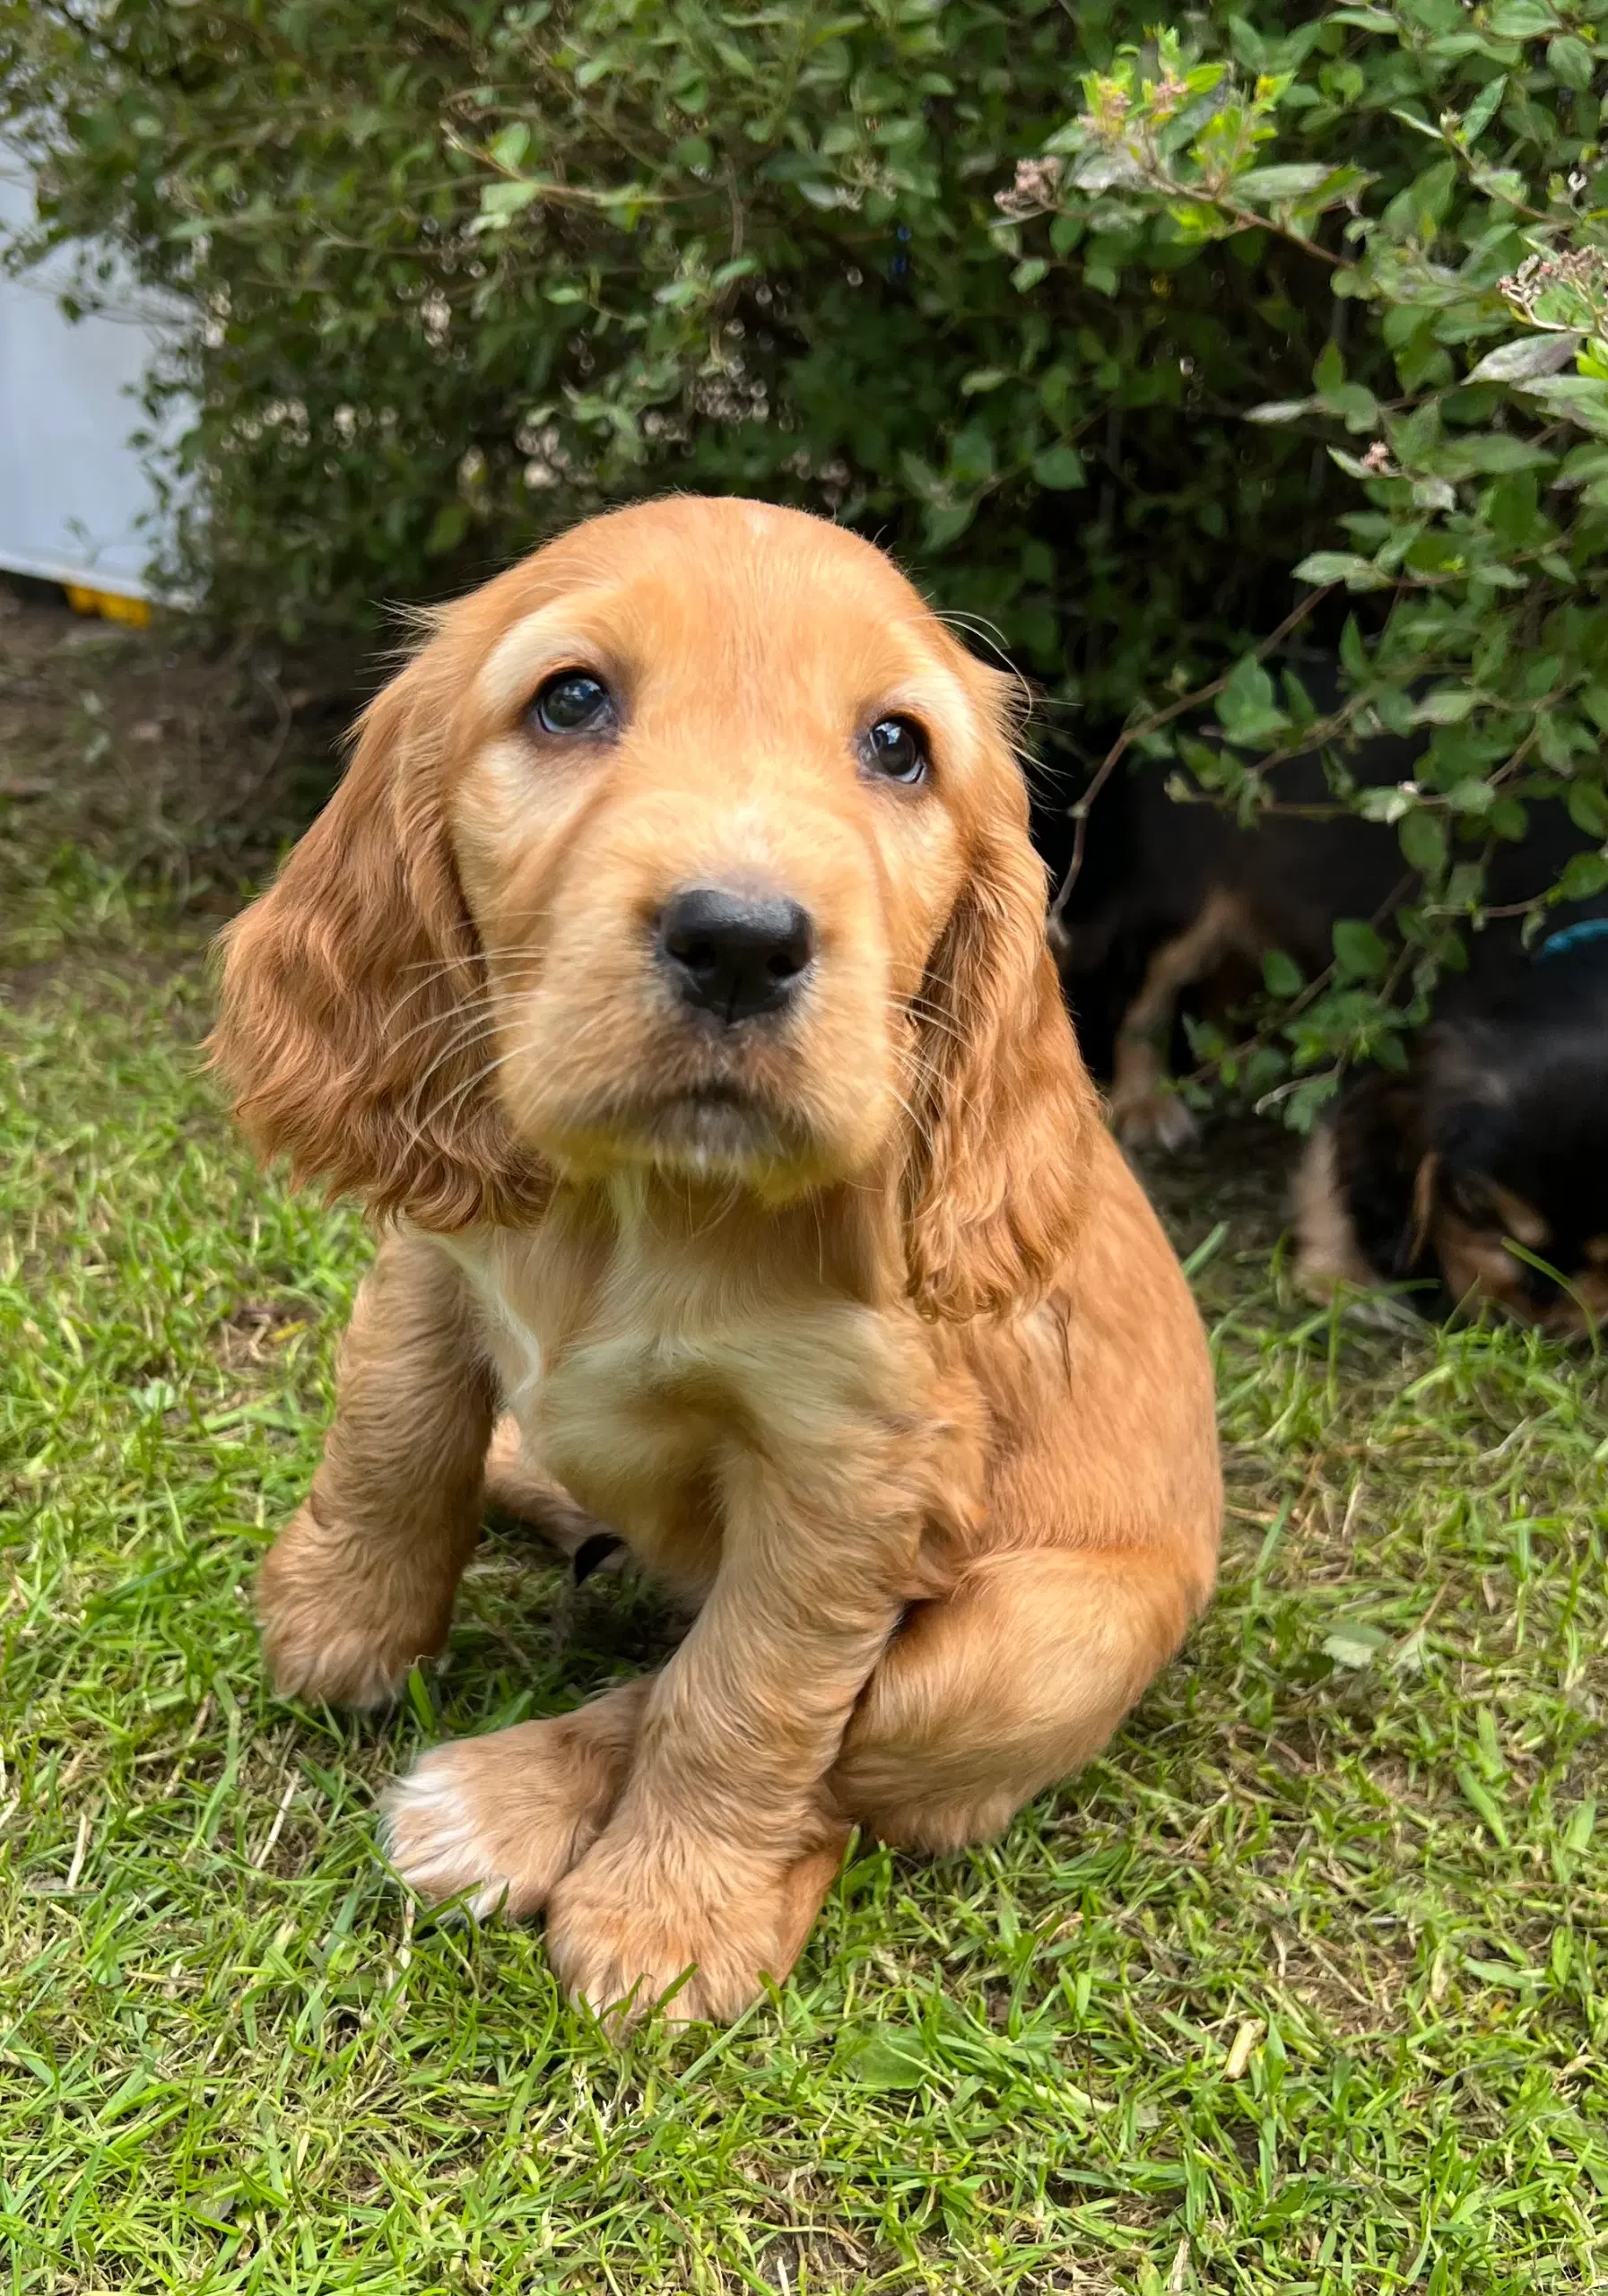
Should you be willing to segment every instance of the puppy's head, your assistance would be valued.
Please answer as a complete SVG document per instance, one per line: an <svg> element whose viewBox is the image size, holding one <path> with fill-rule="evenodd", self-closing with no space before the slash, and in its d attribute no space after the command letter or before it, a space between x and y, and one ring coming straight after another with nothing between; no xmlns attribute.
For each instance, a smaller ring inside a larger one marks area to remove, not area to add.
<svg viewBox="0 0 1608 2296"><path fill-rule="evenodd" d="M1427 1149L1418 1168L1414 1193L1415 1248L1430 1252L1453 1300L1472 1304L1483 1298L1555 1336L1569 1337L1608 1320L1608 997L1599 1015L1565 1002L1561 1011L1530 1013L1523 1031L1496 1027L1439 1032Z"/></svg>
<svg viewBox="0 0 1608 2296"><path fill-rule="evenodd" d="M843 1180L898 1189L912 1292L930 1312L961 1316L1020 1301L1047 1282L1071 1237L1091 1104L1043 939L1044 878L1028 841L1026 792L1011 749L1007 683L971 658L874 547L815 519L743 501L673 499L585 525L439 616L429 643L367 713L349 774L271 891L230 929L216 1051L259 1146L289 1152L297 1170L434 1227L532 1217L554 1181L645 1167L783 1199Z"/></svg>

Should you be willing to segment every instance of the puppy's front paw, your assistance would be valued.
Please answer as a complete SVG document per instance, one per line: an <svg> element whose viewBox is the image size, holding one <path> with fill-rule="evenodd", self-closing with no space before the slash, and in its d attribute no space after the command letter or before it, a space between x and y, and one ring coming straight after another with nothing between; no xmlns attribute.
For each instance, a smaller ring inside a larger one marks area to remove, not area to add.
<svg viewBox="0 0 1608 2296"><path fill-rule="evenodd" d="M383 1706L395 1697L414 1663L440 1650L451 1622L451 1582L412 1585L398 1576L354 1569L348 1546L303 1506L282 1532L261 1568L257 1597L265 1662L277 1695L355 1708Z"/></svg>
<svg viewBox="0 0 1608 2296"><path fill-rule="evenodd" d="M515 1918L540 1911L556 1884L588 1850L612 1813L629 1761L640 1692L635 1684L572 1715L524 1725L434 1748L386 1796L384 1827L387 1853L402 1880L432 1901L471 1892L470 1909L480 1917L500 1908Z"/></svg>
<svg viewBox="0 0 1608 2296"><path fill-rule="evenodd" d="M1194 1144L1199 1138L1199 1125L1192 1111L1177 1093L1157 1091L1126 1101L1113 1101L1111 1122L1118 1139L1128 1147L1158 1147L1175 1153Z"/></svg>
<svg viewBox="0 0 1608 2296"><path fill-rule="evenodd" d="M605 1838L552 1893L546 1934L550 1956L564 1987L618 2030L647 2014L674 1988L665 2010L672 2022L730 2022L761 1995L766 1977L779 1982L790 1972L841 1859L842 1839L817 1848L779 1870L743 1861L725 1862L680 1844L643 1856L628 1834Z"/></svg>

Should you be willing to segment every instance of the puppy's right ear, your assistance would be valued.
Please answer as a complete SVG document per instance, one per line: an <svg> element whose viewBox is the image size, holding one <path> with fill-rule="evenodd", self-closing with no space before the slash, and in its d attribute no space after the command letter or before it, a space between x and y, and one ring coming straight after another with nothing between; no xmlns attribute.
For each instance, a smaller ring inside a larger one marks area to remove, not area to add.
<svg viewBox="0 0 1608 2296"><path fill-rule="evenodd" d="M322 1179L330 1195L353 1193L378 1216L404 1213L426 1229L453 1230L480 1220L526 1220L543 1205L552 1184L543 1166L517 1145L485 1083L491 1032L484 967L454 865L443 809L445 694L436 693L429 648L365 711L350 768L321 815L289 856L274 886L224 931L221 1013L208 1049L234 1091L236 1113L259 1153L288 1155L295 1180Z"/></svg>

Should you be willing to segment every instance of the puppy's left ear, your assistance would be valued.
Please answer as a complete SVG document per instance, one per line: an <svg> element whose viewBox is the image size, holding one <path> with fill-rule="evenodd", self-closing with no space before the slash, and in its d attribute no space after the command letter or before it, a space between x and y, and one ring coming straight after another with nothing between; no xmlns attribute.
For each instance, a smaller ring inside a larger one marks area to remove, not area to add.
<svg viewBox="0 0 1608 2296"><path fill-rule="evenodd" d="M928 968L917 1013L921 1042L904 1200L910 1292L925 1315L955 1320L1025 1309L1044 1294L1063 1261L1082 1214L1088 1158L1100 1120L1096 1097L1079 1054L1046 937L1046 877L1028 839L1026 791L1003 740L996 777L999 796L974 848L967 883Z"/></svg>

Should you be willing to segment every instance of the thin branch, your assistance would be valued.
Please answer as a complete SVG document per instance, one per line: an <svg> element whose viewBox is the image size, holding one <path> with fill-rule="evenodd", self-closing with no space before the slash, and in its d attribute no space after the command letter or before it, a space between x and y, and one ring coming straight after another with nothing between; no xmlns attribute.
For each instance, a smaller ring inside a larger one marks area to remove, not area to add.
<svg viewBox="0 0 1608 2296"><path fill-rule="evenodd" d="M1063 951L1066 945L1062 915L1083 866L1090 811L1129 746L1218 696L1227 686L1238 663L1213 681L1123 730L1102 761L1084 794L1067 812L1074 823L1073 848L1067 868L1048 912L1047 929L1052 946ZM1313 590L1254 650L1251 658L1260 663L1280 645L1335 587L1333 584Z"/></svg>

